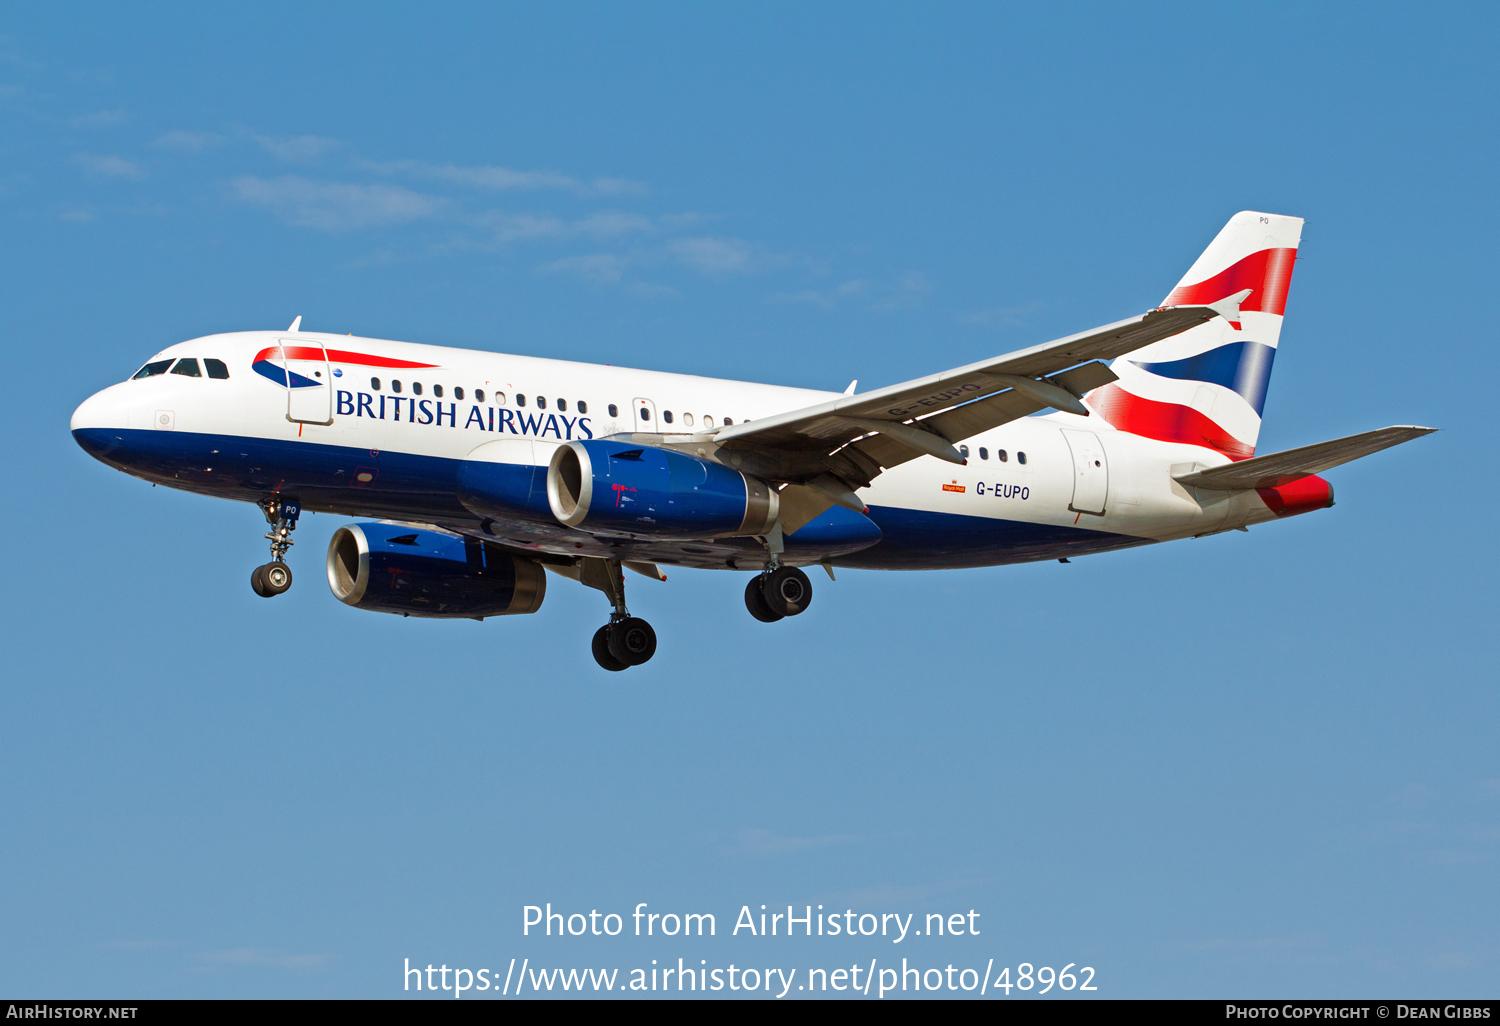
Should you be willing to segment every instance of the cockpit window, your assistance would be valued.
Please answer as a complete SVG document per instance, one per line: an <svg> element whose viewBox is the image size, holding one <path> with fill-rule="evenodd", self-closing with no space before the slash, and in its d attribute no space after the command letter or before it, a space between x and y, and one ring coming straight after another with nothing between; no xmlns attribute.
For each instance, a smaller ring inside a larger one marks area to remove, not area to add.
<svg viewBox="0 0 1500 1026"><path fill-rule="evenodd" d="M197 360L193 358L184 358L177 361L176 365L172 369L171 373L179 375L194 377L202 377L201 373Z"/></svg>
<svg viewBox="0 0 1500 1026"><path fill-rule="evenodd" d="M205 358L203 361L208 377L214 379L229 379L229 374L228 369L225 363L221 360L209 358Z"/></svg>
<svg viewBox="0 0 1500 1026"><path fill-rule="evenodd" d="M169 359L167 360L157 361L151 362L142 367L132 378L132 380L139 379L164 374L171 365L173 361Z"/></svg>

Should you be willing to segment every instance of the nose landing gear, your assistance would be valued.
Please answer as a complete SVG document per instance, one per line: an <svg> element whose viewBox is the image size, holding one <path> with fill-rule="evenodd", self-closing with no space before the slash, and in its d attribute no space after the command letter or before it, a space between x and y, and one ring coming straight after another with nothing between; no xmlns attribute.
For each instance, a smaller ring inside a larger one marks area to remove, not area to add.
<svg viewBox="0 0 1500 1026"><path fill-rule="evenodd" d="M284 558L287 551L294 543L289 535L295 529L300 513L300 503L294 500L272 498L263 500L258 504L272 528L265 536L271 543L272 561L255 569L251 576L251 585L256 594L267 598L282 594L290 588L292 583L292 573Z"/></svg>

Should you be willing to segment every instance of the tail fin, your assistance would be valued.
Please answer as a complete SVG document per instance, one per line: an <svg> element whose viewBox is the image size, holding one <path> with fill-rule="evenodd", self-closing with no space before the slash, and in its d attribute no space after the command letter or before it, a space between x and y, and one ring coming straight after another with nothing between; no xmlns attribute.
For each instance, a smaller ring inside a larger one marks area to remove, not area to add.
<svg viewBox="0 0 1500 1026"><path fill-rule="evenodd" d="M1090 393L1086 402L1116 429L1156 439L1205 446L1239 461L1253 456L1303 222L1300 218L1246 211L1234 215L1164 301L1163 306L1214 303L1246 288L1252 291L1240 304L1241 320L1232 322L1220 317L1115 360L1112 367L1120 380Z"/></svg>

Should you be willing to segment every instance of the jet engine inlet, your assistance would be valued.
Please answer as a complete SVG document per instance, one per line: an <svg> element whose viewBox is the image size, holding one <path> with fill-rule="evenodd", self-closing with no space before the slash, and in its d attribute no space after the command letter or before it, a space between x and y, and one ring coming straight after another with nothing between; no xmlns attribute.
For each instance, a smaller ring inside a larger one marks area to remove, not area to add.
<svg viewBox="0 0 1500 1026"><path fill-rule="evenodd" d="M343 526L335 532L328 549L326 568L329 587L339 601L359 609L435 618L479 618L537 612L545 598L545 574L539 564L479 540L405 524L367 523Z"/></svg>

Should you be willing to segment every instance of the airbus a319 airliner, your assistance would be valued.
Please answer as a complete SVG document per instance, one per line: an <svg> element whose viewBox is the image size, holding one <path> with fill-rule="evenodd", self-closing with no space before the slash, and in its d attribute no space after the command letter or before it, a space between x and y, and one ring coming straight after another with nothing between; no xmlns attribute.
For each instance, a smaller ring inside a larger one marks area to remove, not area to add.
<svg viewBox="0 0 1500 1026"><path fill-rule="evenodd" d="M371 519L337 529L325 557L327 582L337 599L356 608L413 616L481 619L540 610L549 571L605 593L614 611L593 637L593 656L608 671L645 663L657 649L654 630L627 610L623 569L665 581L661 565L748 572L745 601L751 615L768 623L805 612L813 591L804 567L927 570L1057 559L1233 530L1329 507L1334 493L1319 472L1435 430L1401 425L1258 457L1254 452L1303 222L1299 218L1244 211L1234 216L1157 308L1116 323L905 383L843 394L299 330L233 332L184 341L153 356L130 379L87 398L72 416L71 431L83 449L104 463L150 482L259 505L270 525L271 560L250 575L257 595L276 597L293 582L285 558L300 514L310 510Z"/></svg>

